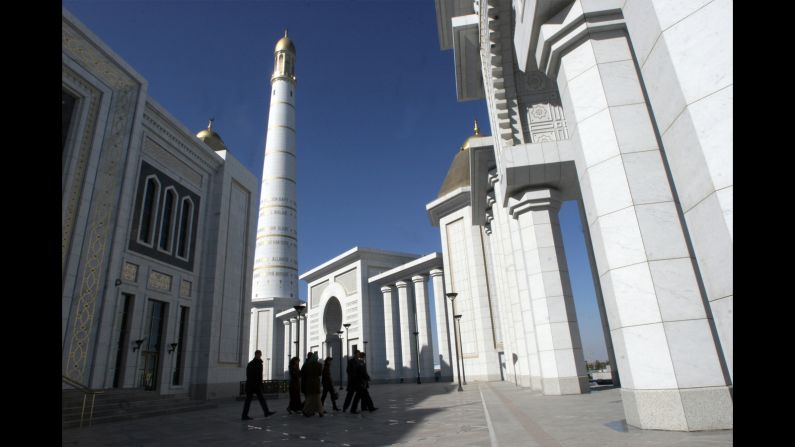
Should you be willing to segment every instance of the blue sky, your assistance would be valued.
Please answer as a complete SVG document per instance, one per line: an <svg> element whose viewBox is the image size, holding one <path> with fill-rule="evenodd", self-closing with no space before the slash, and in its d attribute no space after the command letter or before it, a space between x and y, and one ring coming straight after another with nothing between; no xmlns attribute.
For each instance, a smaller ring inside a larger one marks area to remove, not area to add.
<svg viewBox="0 0 795 447"><path fill-rule="evenodd" d="M435 198L459 146L472 134L472 120L477 118L482 134L490 134L485 100L462 102L456 100L453 52L440 50L434 4L432 0L372 1L338 0L299 1L64 0L62 4L148 82L148 94L194 133L206 127L209 118L215 117L214 127L235 157L261 179L274 46L286 27L297 48L296 77L297 177L299 269L302 273L355 246L421 254L442 250L439 229L431 226L424 206ZM607 359L578 212L574 203L565 203L561 211L561 224L586 359ZM304 282L298 294L307 297Z"/></svg>

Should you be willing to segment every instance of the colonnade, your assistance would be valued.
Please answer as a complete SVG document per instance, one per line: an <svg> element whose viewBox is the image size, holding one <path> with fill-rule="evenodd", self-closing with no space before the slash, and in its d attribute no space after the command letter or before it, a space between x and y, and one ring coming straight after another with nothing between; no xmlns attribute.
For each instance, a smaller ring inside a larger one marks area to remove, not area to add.
<svg viewBox="0 0 795 447"><path fill-rule="evenodd" d="M282 319L284 334L284 341L283 352L285 356L284 372L286 378L289 370L289 360L293 357L298 357L302 366L307 352L308 332L307 315L302 315L298 316L292 309L276 316L283 318ZM296 340L299 334L300 329L300 340ZM296 346L298 342L301 346Z"/></svg>
<svg viewBox="0 0 795 447"><path fill-rule="evenodd" d="M444 274L440 266L442 260L438 252L420 259L421 263L412 262L370 279L371 284L379 286L383 298L386 370L385 380L397 382L405 382L418 379L434 380L434 356L429 285L430 280L434 298L434 312L436 316L436 335L438 342L440 371L442 380L450 380L453 376L452 335L452 316L445 298Z"/></svg>

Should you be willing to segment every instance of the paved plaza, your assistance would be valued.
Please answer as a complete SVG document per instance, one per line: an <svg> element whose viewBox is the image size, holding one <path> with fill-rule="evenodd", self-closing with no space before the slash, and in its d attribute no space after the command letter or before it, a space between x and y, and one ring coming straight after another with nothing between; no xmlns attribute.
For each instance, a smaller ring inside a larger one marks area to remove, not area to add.
<svg viewBox="0 0 795 447"><path fill-rule="evenodd" d="M712 447L733 445L733 430L705 432L677 432L634 429L625 425L619 389L605 387L584 395L547 396L503 382L468 383L464 392L456 392L457 386L448 383L372 385L370 389L377 411L358 414L327 412L323 418L286 414L287 399L269 399L269 406L278 413L265 419L257 402L252 402L251 421L240 421L243 401L223 401L213 409L103 424L81 429L62 430L62 446L238 446L289 445L338 446L431 445L435 447L456 446L502 446L577 447L589 445L600 446L665 446Z"/></svg>

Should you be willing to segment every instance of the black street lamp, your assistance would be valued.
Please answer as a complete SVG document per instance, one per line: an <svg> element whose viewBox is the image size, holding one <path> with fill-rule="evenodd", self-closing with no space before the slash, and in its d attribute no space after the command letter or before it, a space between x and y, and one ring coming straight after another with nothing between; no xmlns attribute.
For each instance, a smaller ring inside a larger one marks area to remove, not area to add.
<svg viewBox="0 0 795 447"><path fill-rule="evenodd" d="M302 359L300 357L300 320L302 311L307 307L302 304L297 305L293 306L297 313L297 324L296 339L297 337L296 344L296 354L299 358L299 363Z"/></svg>
<svg viewBox="0 0 795 447"><path fill-rule="evenodd" d="M346 337L346 359L349 359L349 335L348 330L351 325L351 323L346 323L342 325L345 327Z"/></svg>
<svg viewBox="0 0 795 447"><path fill-rule="evenodd" d="M340 330L335 333L339 336L338 337L340 342L340 350L338 364L339 362L340 378L340 390L343 390L342 381L343 380L342 369L343 358L342 353L342 336L343 332L344 331Z"/></svg>
<svg viewBox="0 0 795 447"><path fill-rule="evenodd" d="M454 332L456 351L456 358L458 377L458 392L464 391L461 384L461 378L459 362L460 354L459 349L458 338L458 334L456 324L458 317L455 317L454 326ZM455 298L457 297L457 293L451 292L445 295L450 299L452 306L453 315L455 315Z"/></svg>
<svg viewBox="0 0 795 447"><path fill-rule="evenodd" d="M416 345L417 369L417 384L421 384L420 373L420 356L419 347L418 336L419 332L417 331L412 332L415 336Z"/></svg>
<svg viewBox="0 0 795 447"><path fill-rule="evenodd" d="M458 333L459 331L458 338L460 344L462 342L462 338L460 332L460 320L462 316L461 314L457 314L459 315L454 315L455 320L458 322ZM463 384L467 385L466 378L464 364L464 360L462 356L461 363L461 372L463 376ZM463 354L463 350L461 347L461 351Z"/></svg>

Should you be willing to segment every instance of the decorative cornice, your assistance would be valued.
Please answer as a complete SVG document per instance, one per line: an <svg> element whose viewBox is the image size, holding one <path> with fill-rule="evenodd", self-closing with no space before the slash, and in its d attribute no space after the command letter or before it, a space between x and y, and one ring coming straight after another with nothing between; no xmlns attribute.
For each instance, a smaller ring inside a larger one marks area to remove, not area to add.
<svg viewBox="0 0 795 447"><path fill-rule="evenodd" d="M157 120L149 113L145 113L150 110L157 115L157 110L153 108L148 102L143 118L144 125L161 138L180 149L185 154L189 156L190 158L209 172L215 172L223 163L220 159L214 158L210 158L209 154L201 155L195 150L184 143L181 139L177 137L172 129L169 129L158 120Z"/></svg>
<svg viewBox="0 0 795 447"><path fill-rule="evenodd" d="M620 8L605 3L606 9L600 10L592 9L584 10L581 0L576 0L571 7L564 10L540 27L538 41L535 51L535 58L540 71L544 73L551 79L556 79L561 56L571 47L580 43L582 39L592 33L627 28ZM592 2L595 6L600 7L600 2ZM592 8L591 3L588 8Z"/></svg>
<svg viewBox="0 0 795 447"><path fill-rule="evenodd" d="M510 197L508 203L508 209L511 216L515 219L526 212L536 210L544 210L559 209L561 205L560 194L558 190L549 188L542 188L544 189L526 190Z"/></svg>

